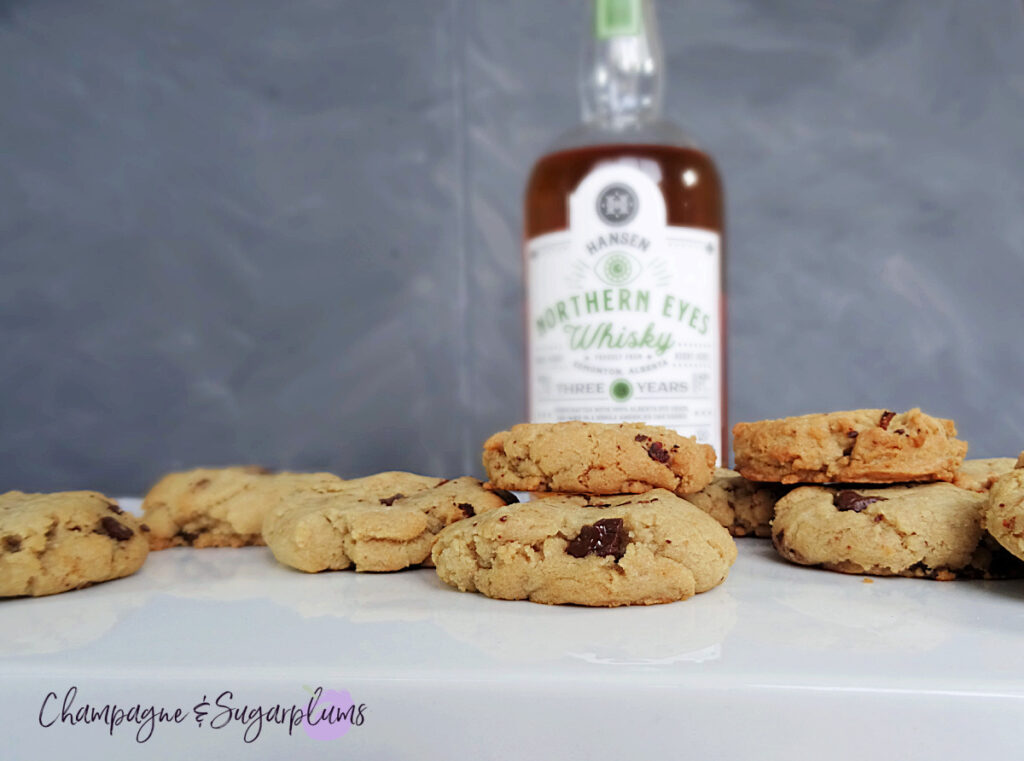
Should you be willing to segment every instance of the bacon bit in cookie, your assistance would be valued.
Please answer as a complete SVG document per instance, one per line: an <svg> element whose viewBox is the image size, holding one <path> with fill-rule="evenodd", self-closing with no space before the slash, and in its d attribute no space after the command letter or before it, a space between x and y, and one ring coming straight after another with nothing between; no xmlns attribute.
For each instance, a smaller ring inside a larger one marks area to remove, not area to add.
<svg viewBox="0 0 1024 761"><path fill-rule="evenodd" d="M877 522L881 522L883 520L883 516L881 514L878 514L874 517L873 521L877 523Z"/></svg>
<svg viewBox="0 0 1024 761"><path fill-rule="evenodd" d="M8 535L3 538L3 546L5 551L9 553L15 553L21 551L21 538L13 535Z"/></svg>
<svg viewBox="0 0 1024 761"><path fill-rule="evenodd" d="M879 501L885 501L885 498L873 497L862 495L852 490L843 490L834 495L833 502L834 506L840 511L853 511L859 513L866 509L869 505Z"/></svg>
<svg viewBox="0 0 1024 761"><path fill-rule="evenodd" d="M582 558L592 554L602 557L613 556L617 561L624 555L629 542L628 533L621 518L607 518L582 527L577 537L569 542L565 550L567 554L577 558Z"/></svg>
<svg viewBox="0 0 1024 761"><path fill-rule="evenodd" d="M858 437L859 433L859 432L855 430L852 430L847 432L847 437L852 439L856 439Z"/></svg>
<svg viewBox="0 0 1024 761"><path fill-rule="evenodd" d="M651 437L641 434L637 434L635 437L635 441L638 442L642 442L649 441Z"/></svg>
<svg viewBox="0 0 1024 761"><path fill-rule="evenodd" d="M1015 520L1016 520L1015 516L1004 520L1002 522L1003 527L1012 532L1015 530ZM1004 505L1000 505L1001 507Z"/></svg>
<svg viewBox="0 0 1024 761"><path fill-rule="evenodd" d="M96 533L104 534L118 541L124 541L129 539L135 534L130 528L110 517L105 517L100 520L99 528L96 529Z"/></svg>
<svg viewBox="0 0 1024 761"><path fill-rule="evenodd" d="M673 542L669 539L667 539L664 541L668 544L670 544Z"/></svg>
<svg viewBox="0 0 1024 761"><path fill-rule="evenodd" d="M434 488L437 488L446 484L451 480L449 479L443 479L437 484L436 484Z"/></svg>
<svg viewBox="0 0 1024 761"><path fill-rule="evenodd" d="M405 495L401 493L397 493L392 496L387 498L383 498L379 499L380 504L387 506L393 506L394 502L400 499L404 498Z"/></svg>
<svg viewBox="0 0 1024 761"><path fill-rule="evenodd" d="M664 448L663 443L655 441L651 443L647 449L648 454L651 459L666 465L671 457L670 452Z"/></svg>
<svg viewBox="0 0 1024 761"><path fill-rule="evenodd" d="M492 488L491 491L505 502L506 505L519 503L518 497L510 491L496 488Z"/></svg>
<svg viewBox="0 0 1024 761"><path fill-rule="evenodd" d="M882 415L880 420L879 425L883 430L887 430L890 423L895 416L896 413L889 411L884 411Z"/></svg>
<svg viewBox="0 0 1024 761"><path fill-rule="evenodd" d="M475 509L471 504L467 503L461 503L457 505L457 508L463 512L464 516L468 518L475 516Z"/></svg>
<svg viewBox="0 0 1024 761"><path fill-rule="evenodd" d="M508 516L502 516L499 518L499 522L505 522L508 520Z"/></svg>

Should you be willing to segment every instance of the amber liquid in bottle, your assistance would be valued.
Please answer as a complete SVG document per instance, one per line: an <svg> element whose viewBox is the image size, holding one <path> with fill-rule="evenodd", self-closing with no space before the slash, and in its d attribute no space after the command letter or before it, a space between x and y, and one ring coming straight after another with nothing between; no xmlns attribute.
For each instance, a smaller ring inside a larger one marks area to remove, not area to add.
<svg viewBox="0 0 1024 761"><path fill-rule="evenodd" d="M620 160L633 163L638 159L654 162L660 170L661 181L659 187L665 199L668 225L705 229L723 236L719 269L720 295L719 308L721 356L720 398L721 412L721 439L723 451L728 443L726 361L726 303L723 187L716 166L709 156L695 148L669 145L607 144L580 147L557 151L538 159L526 185L524 208L524 237L527 241L549 233L566 231L569 226L569 197L584 178L600 165Z"/></svg>

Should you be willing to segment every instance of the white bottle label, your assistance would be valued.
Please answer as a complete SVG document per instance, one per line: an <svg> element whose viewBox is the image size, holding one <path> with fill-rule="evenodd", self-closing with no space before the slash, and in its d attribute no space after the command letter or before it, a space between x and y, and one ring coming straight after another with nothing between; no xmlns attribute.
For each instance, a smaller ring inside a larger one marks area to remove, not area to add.
<svg viewBox="0 0 1024 761"><path fill-rule="evenodd" d="M704 229L668 226L664 196L648 172L658 172L657 165L618 161L598 167L585 178L570 198L569 231L540 236L526 242L527 259L530 421L549 422L574 419L602 422L641 421L668 427L712 445L722 463L720 386L721 382L720 236Z"/></svg>

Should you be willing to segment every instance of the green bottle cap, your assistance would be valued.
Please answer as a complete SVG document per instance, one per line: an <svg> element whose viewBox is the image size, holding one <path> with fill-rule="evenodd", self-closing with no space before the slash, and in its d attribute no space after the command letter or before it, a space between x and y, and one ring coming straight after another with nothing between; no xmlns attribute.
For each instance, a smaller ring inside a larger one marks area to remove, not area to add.
<svg viewBox="0 0 1024 761"><path fill-rule="evenodd" d="M595 0L595 35L597 39L601 40L619 36L636 35L641 31L642 15L641 0Z"/></svg>

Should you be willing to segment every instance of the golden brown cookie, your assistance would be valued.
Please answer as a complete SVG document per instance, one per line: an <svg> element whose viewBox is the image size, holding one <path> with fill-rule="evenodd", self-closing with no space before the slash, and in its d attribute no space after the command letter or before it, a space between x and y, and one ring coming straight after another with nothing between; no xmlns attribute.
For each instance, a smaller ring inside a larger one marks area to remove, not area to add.
<svg viewBox="0 0 1024 761"><path fill-rule="evenodd" d="M262 523L268 511L300 492L322 493L336 490L345 482L337 476L327 473L270 473L262 467L203 468L166 475L152 488L143 501L143 521L148 526L151 549L158 550L179 546L202 548L262 545Z"/></svg>
<svg viewBox="0 0 1024 761"><path fill-rule="evenodd" d="M991 458L983 459L964 460L954 477L952 483L956 486L980 493L987 493L996 480L1002 475L1014 469L1016 461L1012 458Z"/></svg>
<svg viewBox="0 0 1024 761"><path fill-rule="evenodd" d="M991 488L985 510L985 527L999 544L1018 558L1024 559L1024 469L1017 468L998 478Z"/></svg>
<svg viewBox="0 0 1024 761"><path fill-rule="evenodd" d="M961 577L996 577L1020 574L1020 566L986 543L981 519L987 496L942 482L907 486L863 487L854 488L806 486L797 488L776 503L771 537L778 552L789 561L846 573L918 577L945 580Z"/></svg>
<svg viewBox="0 0 1024 761"><path fill-rule="evenodd" d="M432 553L440 579L462 591L475 591L499 599L524 599L539 603L611 606L664 603L681 600L714 587L724 580L737 554L736 545L726 530L707 514L667 490L653 490L640 495L600 496L548 496L520 505L499 509L450 526L440 533Z"/></svg>
<svg viewBox="0 0 1024 761"><path fill-rule="evenodd" d="M116 502L98 493L86 491L34 494L13 491L0 495L0 597L19 596L41 596L63 592L130 575L141 567L149 551L148 543L135 517L121 510Z"/></svg>
<svg viewBox="0 0 1024 761"><path fill-rule="evenodd" d="M637 423L607 424L570 421L562 423L521 424L492 435L484 444L483 463L491 483L501 489L542 492L605 494L641 493L657 487L681 493L692 493L704 488L712 480L715 462L714 448L665 428Z"/></svg>
<svg viewBox="0 0 1024 761"><path fill-rule="evenodd" d="M682 496L685 500L705 511L714 518L734 536L744 536L769 537L771 532L770 525L776 501L787 492L786 488L773 484L756 483L743 478L737 471L718 467L711 483L699 492Z"/></svg>
<svg viewBox="0 0 1024 761"><path fill-rule="evenodd" d="M967 450L967 444L955 438L956 430L953 421L930 417L917 408L901 414L879 409L829 413L737 424L733 427L735 457L738 471L751 481L797 483L882 483L953 480Z"/></svg>
<svg viewBox="0 0 1024 761"><path fill-rule="evenodd" d="M352 566L358 571L395 571L427 562L437 533L445 526L468 517L504 506L514 496L486 490L478 480L468 477L446 480L400 472L387 472L345 482L338 491L326 494L306 494L290 500L267 513L263 528L265 541L279 562L306 572L345 569Z"/></svg>

